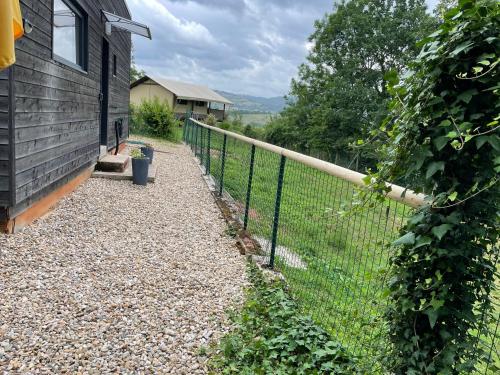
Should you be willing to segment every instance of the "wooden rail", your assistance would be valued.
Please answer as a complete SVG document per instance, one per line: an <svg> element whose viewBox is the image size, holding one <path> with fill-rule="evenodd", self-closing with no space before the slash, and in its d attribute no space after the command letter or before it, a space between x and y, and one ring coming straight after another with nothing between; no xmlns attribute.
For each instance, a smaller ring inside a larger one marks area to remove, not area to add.
<svg viewBox="0 0 500 375"><path fill-rule="evenodd" d="M232 138L237 139L243 142L274 153L308 166L324 172L328 174L352 183L361 187L366 187L363 180L366 176L364 174L309 156L261 141L205 124L196 120L192 119L190 120L200 126L225 135ZM415 208L419 207L425 204L425 195L416 193L410 190L394 184L386 183L392 189L386 196L392 200L397 201Z"/></svg>

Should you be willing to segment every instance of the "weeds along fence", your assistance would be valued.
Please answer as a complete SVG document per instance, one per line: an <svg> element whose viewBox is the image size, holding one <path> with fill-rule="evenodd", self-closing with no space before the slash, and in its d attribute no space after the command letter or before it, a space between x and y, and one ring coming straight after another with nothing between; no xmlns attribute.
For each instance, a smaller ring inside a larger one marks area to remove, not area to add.
<svg viewBox="0 0 500 375"><path fill-rule="evenodd" d="M398 236L398 231L412 209L423 203L423 196L408 192L402 197L404 188L392 184L392 190L384 201L359 210L352 210L357 200L357 187L362 186L364 175L317 159L204 124L193 119L186 119L183 134L184 142L190 146L205 172L213 181L217 193L230 201L243 226L260 246L260 259L284 275L292 293L304 311L328 331L353 354L357 355L368 373L383 373L381 362L389 347L387 329L382 316L387 300L385 289L390 253L390 245ZM478 346L483 354L477 373L493 373L495 367L500 365L495 340L498 335L498 314L500 308L496 298L496 320L493 316L487 330L478 333Z"/></svg>

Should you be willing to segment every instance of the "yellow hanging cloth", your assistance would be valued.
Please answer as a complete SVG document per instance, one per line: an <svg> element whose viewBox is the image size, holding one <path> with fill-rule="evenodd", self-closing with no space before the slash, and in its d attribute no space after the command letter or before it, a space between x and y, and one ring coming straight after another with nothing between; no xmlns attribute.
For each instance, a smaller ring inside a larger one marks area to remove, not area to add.
<svg viewBox="0 0 500 375"><path fill-rule="evenodd" d="M24 35L23 24L19 0L0 0L0 69L3 69L15 63L15 40Z"/></svg>

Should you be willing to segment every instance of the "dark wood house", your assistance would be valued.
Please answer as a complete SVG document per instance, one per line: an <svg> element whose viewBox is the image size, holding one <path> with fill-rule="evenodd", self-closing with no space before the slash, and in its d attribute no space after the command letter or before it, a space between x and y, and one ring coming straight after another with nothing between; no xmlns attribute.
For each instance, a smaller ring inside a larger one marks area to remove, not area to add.
<svg viewBox="0 0 500 375"><path fill-rule="evenodd" d="M26 34L16 42L16 64L0 72L0 226L3 230L14 231L33 220L44 210L90 175L93 166L101 154L109 152L128 137L129 78L131 55L131 31L150 38L148 27L130 21L131 15L124 0L21 0L21 8Z"/></svg>

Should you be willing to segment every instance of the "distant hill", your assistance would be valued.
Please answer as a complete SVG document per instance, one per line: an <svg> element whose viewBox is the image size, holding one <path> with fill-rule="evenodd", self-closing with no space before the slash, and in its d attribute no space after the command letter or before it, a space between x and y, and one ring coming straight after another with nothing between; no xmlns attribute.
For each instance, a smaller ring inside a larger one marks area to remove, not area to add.
<svg viewBox="0 0 500 375"><path fill-rule="evenodd" d="M247 95L237 94L221 91L215 90L220 94L234 103L232 109L243 112L249 112L253 113L257 112L266 113L276 113L281 112L285 105L285 99L282 97L273 97L267 98Z"/></svg>

